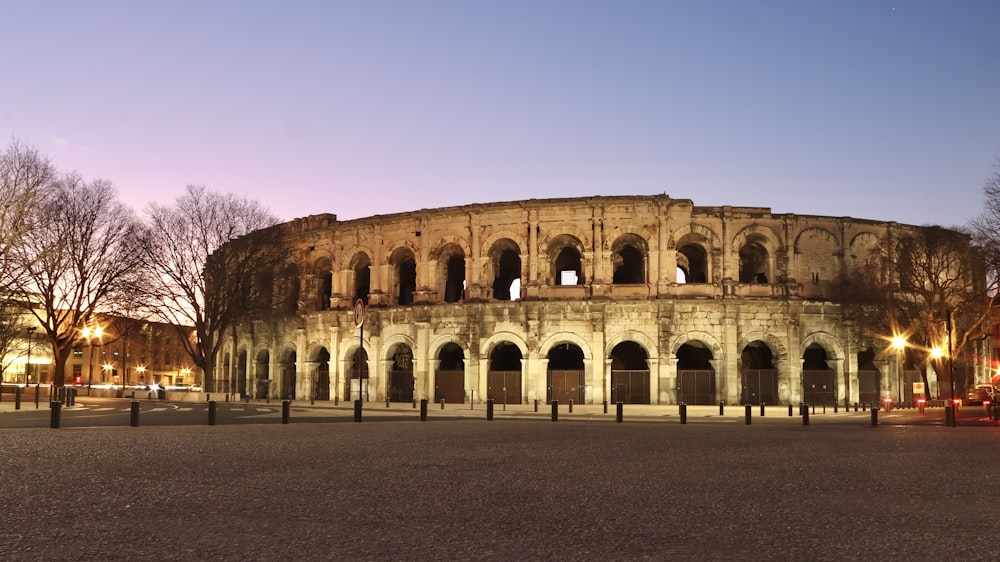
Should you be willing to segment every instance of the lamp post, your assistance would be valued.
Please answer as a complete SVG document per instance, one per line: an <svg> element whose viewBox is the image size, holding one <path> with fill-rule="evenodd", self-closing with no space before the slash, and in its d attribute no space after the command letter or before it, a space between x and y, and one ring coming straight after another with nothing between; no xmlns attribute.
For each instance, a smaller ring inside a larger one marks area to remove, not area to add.
<svg viewBox="0 0 1000 562"><path fill-rule="evenodd" d="M32 326L27 328L28 337L27 360L25 366L25 387L27 387L29 382L30 378L29 370L31 365L31 351L32 345L33 335L37 327Z"/></svg>
<svg viewBox="0 0 1000 562"><path fill-rule="evenodd" d="M899 402L903 402L905 398L905 393L902 384L903 363L901 359L901 356L907 344L905 338L897 335L892 338L892 346L896 349L897 385L897 390L899 394L898 399Z"/></svg>
<svg viewBox="0 0 1000 562"><path fill-rule="evenodd" d="M99 343L104 331L100 326L92 330L89 326L82 329L82 336L87 339L89 345L88 374L88 397L91 393L93 377L94 361L94 338L96 337Z"/></svg>

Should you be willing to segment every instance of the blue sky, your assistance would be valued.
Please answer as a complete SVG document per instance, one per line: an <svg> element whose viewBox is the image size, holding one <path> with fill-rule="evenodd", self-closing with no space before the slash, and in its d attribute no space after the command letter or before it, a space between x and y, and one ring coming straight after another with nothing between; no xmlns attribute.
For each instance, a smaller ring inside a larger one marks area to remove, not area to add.
<svg viewBox="0 0 1000 562"><path fill-rule="evenodd" d="M961 225L978 213L982 187L1000 155L1000 1L588 1L432 1L35 1L5 5L0 37L4 76L0 96L0 134L35 145L62 169L113 181L125 202L140 210L149 202L171 203L191 182L257 199L283 220L329 211L342 219L469 203L536 198L664 193L702 205L764 206L775 212L847 216L921 224Z"/></svg>

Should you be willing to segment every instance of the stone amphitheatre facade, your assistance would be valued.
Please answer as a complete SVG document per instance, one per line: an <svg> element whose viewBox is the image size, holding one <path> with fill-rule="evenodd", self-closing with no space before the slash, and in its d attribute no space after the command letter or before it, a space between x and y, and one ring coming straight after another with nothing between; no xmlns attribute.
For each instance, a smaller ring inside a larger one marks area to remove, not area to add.
<svg viewBox="0 0 1000 562"><path fill-rule="evenodd" d="M315 215L283 224L279 229L291 249L286 267L272 276L275 315L242 325L224 347L217 363L218 387L248 395L326 400L357 398L359 390L367 401L430 401L520 403L543 402L693 404L870 402L885 396L908 399L914 372L899 377L883 343L859 342L832 297L841 272L863 266L869 251L890 231L919 228L890 222L773 213L767 208L695 206L692 201L661 195L532 200L460 206L341 221L333 215ZM364 302L363 324L357 328L355 302Z"/></svg>

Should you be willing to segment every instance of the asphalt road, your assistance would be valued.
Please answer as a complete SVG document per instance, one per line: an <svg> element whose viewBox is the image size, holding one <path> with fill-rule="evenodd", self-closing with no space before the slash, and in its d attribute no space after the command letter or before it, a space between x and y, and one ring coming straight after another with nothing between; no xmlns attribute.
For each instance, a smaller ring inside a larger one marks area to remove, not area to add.
<svg viewBox="0 0 1000 562"><path fill-rule="evenodd" d="M7 560L761 560L997 560L997 469L1000 464L1000 427L893 426L838 423L823 424L631 423L505 419L492 422L471 419L421 423L405 420L376 423L334 423L0 430L2 493L0 501L0 559Z"/></svg>

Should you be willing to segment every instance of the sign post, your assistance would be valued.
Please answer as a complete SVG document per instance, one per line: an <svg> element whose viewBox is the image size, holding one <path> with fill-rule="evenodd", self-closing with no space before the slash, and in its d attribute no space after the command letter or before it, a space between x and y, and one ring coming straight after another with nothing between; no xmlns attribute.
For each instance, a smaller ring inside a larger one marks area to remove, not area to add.
<svg viewBox="0 0 1000 562"><path fill-rule="evenodd" d="M358 405L363 400L362 379L362 375L360 362L363 349L363 327L365 312L365 306L363 300L359 298L355 301L354 312L354 323L359 329L359 351L356 357L355 365L358 382Z"/></svg>

